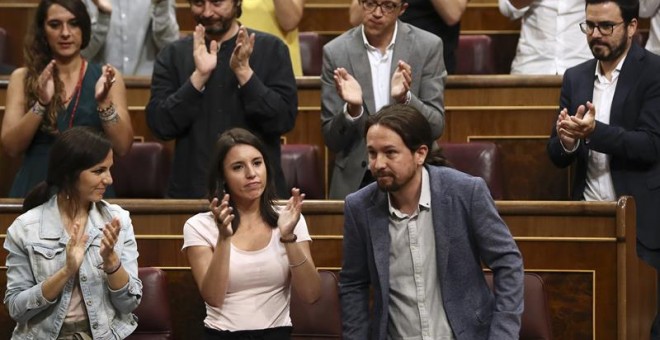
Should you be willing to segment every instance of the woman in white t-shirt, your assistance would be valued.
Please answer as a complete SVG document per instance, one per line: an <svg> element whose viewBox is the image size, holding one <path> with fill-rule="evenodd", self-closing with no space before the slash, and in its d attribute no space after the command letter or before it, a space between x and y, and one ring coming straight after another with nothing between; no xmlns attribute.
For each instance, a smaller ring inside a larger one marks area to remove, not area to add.
<svg viewBox="0 0 660 340"><path fill-rule="evenodd" d="M209 187L210 211L193 216L185 223L183 249L191 266L193 275L206 305L205 339L289 339L291 331L291 320L289 315L290 287L293 281L295 293L310 303L317 300L320 294L320 280L311 256L309 244L311 240L301 210L304 197L297 188L292 189L292 196L283 207L274 207L275 185L271 176L273 172L262 142L255 135L241 128L234 128L223 133L217 141L209 176Z"/></svg>

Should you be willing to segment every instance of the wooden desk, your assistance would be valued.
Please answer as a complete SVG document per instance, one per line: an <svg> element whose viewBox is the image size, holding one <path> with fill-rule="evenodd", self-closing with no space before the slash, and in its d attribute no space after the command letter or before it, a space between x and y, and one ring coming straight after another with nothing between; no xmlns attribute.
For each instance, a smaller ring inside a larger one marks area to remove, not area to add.
<svg viewBox="0 0 660 340"><path fill-rule="evenodd" d="M498 210L508 225L523 255L525 270L540 274L545 281L551 309L553 330L556 339L587 339L610 340L647 339L655 309L655 271L638 260L635 251L636 236L634 200L625 197L616 202L574 202L496 201ZM180 251L182 240L181 231L186 218L206 209L207 202L203 200L117 200L116 202L131 212L140 251L139 266L156 266L166 270L170 284L170 301L174 313L173 318L178 339L196 338L200 333L204 309L185 259ZM317 267L332 270L340 270L342 255L343 201L305 201L303 212L313 239L312 254ZM0 201L0 241L2 241L7 227L18 214L20 201L4 199ZM0 311L0 338L8 337L12 323L3 307ZM0 296L6 287L4 275L0 274ZM0 264L4 263L5 253L3 249L0 253Z"/></svg>

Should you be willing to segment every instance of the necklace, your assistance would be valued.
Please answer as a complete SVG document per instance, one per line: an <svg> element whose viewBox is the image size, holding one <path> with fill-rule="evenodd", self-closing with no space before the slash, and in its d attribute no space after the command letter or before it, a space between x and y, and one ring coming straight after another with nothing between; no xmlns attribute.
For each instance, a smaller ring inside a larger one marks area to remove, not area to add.
<svg viewBox="0 0 660 340"><path fill-rule="evenodd" d="M73 127L73 123L75 115L79 102L80 97L83 78L84 76L86 61L85 59L82 59L81 66L79 74L79 78L76 86L73 93L72 93L70 98L66 101L69 102L75 94L76 98L73 109L70 116L69 124L69 128Z"/></svg>

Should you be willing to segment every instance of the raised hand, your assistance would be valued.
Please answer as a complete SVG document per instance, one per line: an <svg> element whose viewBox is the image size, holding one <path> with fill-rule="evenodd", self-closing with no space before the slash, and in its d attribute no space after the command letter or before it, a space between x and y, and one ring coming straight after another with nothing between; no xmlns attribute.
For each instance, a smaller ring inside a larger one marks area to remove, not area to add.
<svg viewBox="0 0 660 340"><path fill-rule="evenodd" d="M391 80L391 97L395 99L397 102L401 103L405 102L407 93L410 90L412 81L412 73L411 66L405 62L400 60L394 73Z"/></svg>
<svg viewBox="0 0 660 340"><path fill-rule="evenodd" d="M255 40L255 34L253 33L249 35L245 26L240 26L237 34L236 45L230 59L230 67L235 74L239 79L239 83L244 84L252 74L249 60L254 48Z"/></svg>
<svg viewBox="0 0 660 340"><path fill-rule="evenodd" d="M214 216L214 219L219 230L219 239L225 239L233 235L233 231L231 223L233 220L235 215L232 212L233 208L229 206L229 194L225 194L220 203L217 197L212 200L210 204L210 210Z"/></svg>
<svg viewBox="0 0 660 340"><path fill-rule="evenodd" d="M577 140L574 136L572 132L563 127L562 126L562 122L566 121L570 122L568 112L569 111L565 108L560 111L556 123L556 128L558 137L559 137L562 144L566 149L571 150L573 149Z"/></svg>
<svg viewBox="0 0 660 340"><path fill-rule="evenodd" d="M295 227L299 220L305 195L300 193L300 189L293 187L291 191L292 195L285 206L280 212L277 224L281 234L284 238L288 235L292 234Z"/></svg>
<svg viewBox="0 0 660 340"><path fill-rule="evenodd" d="M589 100L586 104L586 110L581 111L576 113L576 115L570 118L576 125L575 132L579 138L588 138L593 132L595 128L595 107Z"/></svg>
<svg viewBox="0 0 660 340"><path fill-rule="evenodd" d="M38 85L37 93L39 102L44 105L48 105L52 99L55 92L55 88L53 74L54 69L56 66L55 60L51 60L46 66L40 75L37 81Z"/></svg>
<svg viewBox="0 0 660 340"><path fill-rule="evenodd" d="M586 105L580 105L577 110L574 116L569 116L558 123L558 128L560 128L565 135L575 139L581 139L588 138L595 128L595 107L591 102L587 102Z"/></svg>
<svg viewBox="0 0 660 340"><path fill-rule="evenodd" d="M99 10L100 11L104 13L111 13L112 9L112 6L111 1L107 0L92 0L92 2L96 5Z"/></svg>
<svg viewBox="0 0 660 340"><path fill-rule="evenodd" d="M199 23L195 28L193 36L194 40L193 45L193 56L196 69L201 75L208 76L216 68L217 64L218 43L214 40L211 40L209 48L207 49L205 41L205 27Z"/></svg>
<svg viewBox="0 0 660 340"><path fill-rule="evenodd" d="M105 104L110 98L109 97L110 91L112 87L116 80L115 77L115 69L109 64L103 65L101 77L99 77L95 86L95 98L98 104Z"/></svg>
<svg viewBox="0 0 660 340"><path fill-rule="evenodd" d="M72 228L72 232L66 246L66 269L69 274L72 275L78 271L83 260L85 255L86 243L88 239L88 235L85 231L85 227L81 227L76 221Z"/></svg>
<svg viewBox="0 0 660 340"><path fill-rule="evenodd" d="M121 229L121 225L119 220L116 216L111 222L105 224L103 231L103 236L99 253L103 261L103 266L104 271L108 272L115 268L119 265L119 258L115 252L114 249L116 243Z"/></svg>
<svg viewBox="0 0 660 340"><path fill-rule="evenodd" d="M358 107L361 107L363 103L361 86L354 77L347 72L345 68L337 68L334 72L334 80L336 89L338 94L347 104Z"/></svg>

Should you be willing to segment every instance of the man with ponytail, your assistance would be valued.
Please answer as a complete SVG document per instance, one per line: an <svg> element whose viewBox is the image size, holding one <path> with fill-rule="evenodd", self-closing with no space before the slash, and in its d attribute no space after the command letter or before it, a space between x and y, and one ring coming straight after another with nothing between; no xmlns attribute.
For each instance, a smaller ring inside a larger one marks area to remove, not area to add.
<svg viewBox="0 0 660 340"><path fill-rule="evenodd" d="M366 141L370 170L377 181L346 197L344 214L343 263L340 278L340 293L342 309L343 339L518 339L523 308L523 268L521 255L507 227L499 215L484 181L447 167L439 149L432 151L434 141L428 121L413 106L397 104L385 107L377 114L368 118L366 125ZM494 294L485 282L482 262L494 273ZM373 288L373 307L369 312L370 288Z"/></svg>

